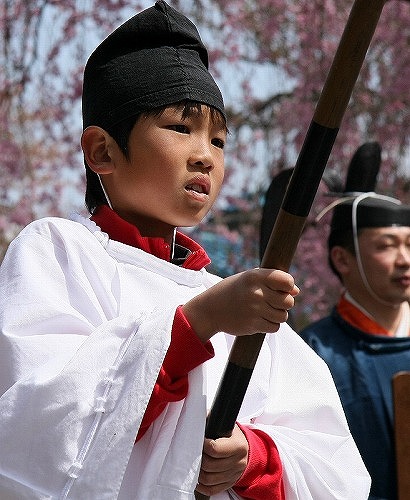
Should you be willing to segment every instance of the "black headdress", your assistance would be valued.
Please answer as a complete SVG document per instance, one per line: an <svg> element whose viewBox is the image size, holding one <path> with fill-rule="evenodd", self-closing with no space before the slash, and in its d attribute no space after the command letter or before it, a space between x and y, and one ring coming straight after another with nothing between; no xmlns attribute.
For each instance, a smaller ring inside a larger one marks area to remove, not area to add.
<svg viewBox="0 0 410 500"><path fill-rule="evenodd" d="M159 0L151 7L134 16L119 27L100 44L88 59L84 73L83 92L83 126L96 125L107 128L127 118L160 107L186 100L191 100L210 105L225 115L223 99L217 85L208 70L208 53L194 24L186 17L163 1Z"/></svg>
<svg viewBox="0 0 410 500"><path fill-rule="evenodd" d="M399 200L375 193L377 178L381 162L381 148L377 142L368 142L359 147L352 159L349 166L345 187L340 199L336 203L333 212L329 242L330 248L336 236L344 232L366 228L397 226L410 226L410 207L402 204Z"/></svg>

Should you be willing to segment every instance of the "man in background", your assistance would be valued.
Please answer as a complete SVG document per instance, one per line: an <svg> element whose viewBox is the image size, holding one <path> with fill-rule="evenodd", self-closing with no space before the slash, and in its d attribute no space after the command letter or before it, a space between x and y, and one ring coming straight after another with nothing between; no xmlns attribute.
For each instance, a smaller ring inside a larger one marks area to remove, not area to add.
<svg viewBox="0 0 410 500"><path fill-rule="evenodd" d="M402 205L399 200L379 195L373 192L353 192L346 186L345 195L334 208L328 244L328 254L330 267L339 278L345 290L330 315L306 327L301 333L301 337L325 360L331 371L352 433L372 480L370 499L397 500L397 487L393 421L392 378L397 372L410 369L410 316L409 309L410 289L410 206Z"/></svg>

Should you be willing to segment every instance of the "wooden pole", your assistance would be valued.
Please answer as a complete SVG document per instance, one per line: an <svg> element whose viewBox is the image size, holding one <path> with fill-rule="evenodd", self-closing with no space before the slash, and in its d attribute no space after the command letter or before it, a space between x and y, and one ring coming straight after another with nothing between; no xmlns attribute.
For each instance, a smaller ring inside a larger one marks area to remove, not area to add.
<svg viewBox="0 0 410 500"><path fill-rule="evenodd" d="M410 371L405 371L395 374L392 381L393 391L394 415L394 432L395 438L396 460L398 495L398 500L406 500L410 499Z"/></svg>
<svg viewBox="0 0 410 500"><path fill-rule="evenodd" d="M277 269L288 271L335 140L359 73L386 0L355 0L308 130L262 260L261 267ZM238 337L234 341L226 367L207 420L205 437L213 439L230 436L233 429L265 336L262 332L254 335ZM210 498L196 492L196 499L203 500Z"/></svg>

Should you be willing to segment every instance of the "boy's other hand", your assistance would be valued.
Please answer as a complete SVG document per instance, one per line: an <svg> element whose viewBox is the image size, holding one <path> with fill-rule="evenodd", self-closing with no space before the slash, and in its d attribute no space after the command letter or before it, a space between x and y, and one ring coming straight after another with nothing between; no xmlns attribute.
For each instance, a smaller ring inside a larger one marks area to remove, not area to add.
<svg viewBox="0 0 410 500"><path fill-rule="evenodd" d="M245 436L236 424L231 436L227 438L220 438L216 440L209 439L205 439L204 443L202 460L198 483L196 490L204 495L211 496L231 488L239 479L247 466L248 458L249 446Z"/></svg>

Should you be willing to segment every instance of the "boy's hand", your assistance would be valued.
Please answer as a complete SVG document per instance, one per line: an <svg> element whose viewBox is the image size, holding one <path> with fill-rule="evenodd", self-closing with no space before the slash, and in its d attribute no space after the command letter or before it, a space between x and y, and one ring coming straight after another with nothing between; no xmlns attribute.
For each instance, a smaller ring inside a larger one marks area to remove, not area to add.
<svg viewBox="0 0 410 500"><path fill-rule="evenodd" d="M183 307L184 313L196 333L202 341L207 341L216 333L221 331L239 336L257 333L277 332L280 324L288 319L288 311L294 304L294 297L300 292L291 275L283 271L257 268L228 277L196 297L187 302Z"/></svg>
<svg viewBox="0 0 410 500"><path fill-rule="evenodd" d="M249 448L247 440L239 427L235 425L232 435L228 438L220 438L216 440L205 439L204 443L202 461L198 482L196 490L204 495L211 496L231 488L238 480L241 476L247 465Z"/></svg>

